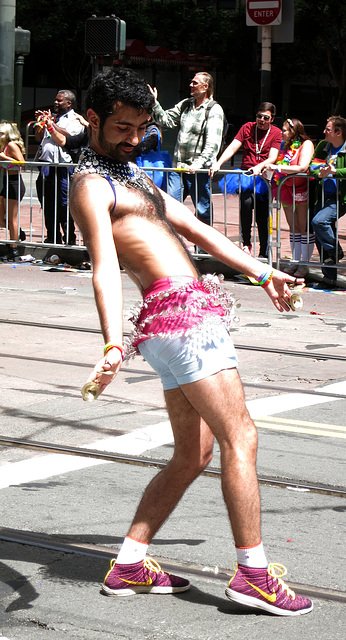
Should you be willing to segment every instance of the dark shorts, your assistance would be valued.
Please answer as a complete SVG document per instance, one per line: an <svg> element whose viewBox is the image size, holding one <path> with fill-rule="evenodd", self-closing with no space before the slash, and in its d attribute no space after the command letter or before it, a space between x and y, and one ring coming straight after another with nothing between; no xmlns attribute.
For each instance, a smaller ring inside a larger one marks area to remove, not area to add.
<svg viewBox="0 0 346 640"><path fill-rule="evenodd" d="M8 190L8 200L22 200L24 196L25 192L25 186L22 178L20 174L16 173L17 174L8 174L8 180L6 174L4 174L3 179L3 187L0 195L6 199Z"/></svg>

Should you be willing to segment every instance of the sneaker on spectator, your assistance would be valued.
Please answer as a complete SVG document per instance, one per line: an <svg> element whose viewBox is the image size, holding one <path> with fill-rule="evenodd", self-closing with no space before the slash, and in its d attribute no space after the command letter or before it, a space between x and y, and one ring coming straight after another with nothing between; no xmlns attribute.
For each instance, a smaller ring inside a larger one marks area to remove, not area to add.
<svg viewBox="0 0 346 640"><path fill-rule="evenodd" d="M225 593L228 598L233 601L244 605L265 610L276 615L285 616L290 616L304 614L310 612L313 607L313 603L307 598L298 595L291 589L281 579L287 572L286 568L280 564L270 564L265 568L252 568L241 565L238 566L233 577L230 581Z"/></svg>
<svg viewBox="0 0 346 640"><path fill-rule="evenodd" d="M329 290L336 289L338 288L337 281L338 280L332 280L326 276L323 276L322 280L318 283L313 285L313 289L320 290Z"/></svg>
<svg viewBox="0 0 346 640"><path fill-rule="evenodd" d="M244 252L246 254L251 256L252 245L251 244L249 245L243 245L242 249Z"/></svg>
<svg viewBox="0 0 346 640"><path fill-rule="evenodd" d="M107 595L122 596L127 596L142 593L147 593L168 594L182 592L187 590L191 587L189 581L183 578L164 572L158 563L151 558L146 557L142 561L132 564L117 564L115 559L111 559L110 570L107 574L101 590Z"/></svg>
<svg viewBox="0 0 346 640"><path fill-rule="evenodd" d="M336 249L331 251L327 252L327 256L323 261L324 264L329 265L334 265L338 260L338 262L343 259L344 255L344 253L340 244L339 242L338 245L338 252L337 261L336 258Z"/></svg>

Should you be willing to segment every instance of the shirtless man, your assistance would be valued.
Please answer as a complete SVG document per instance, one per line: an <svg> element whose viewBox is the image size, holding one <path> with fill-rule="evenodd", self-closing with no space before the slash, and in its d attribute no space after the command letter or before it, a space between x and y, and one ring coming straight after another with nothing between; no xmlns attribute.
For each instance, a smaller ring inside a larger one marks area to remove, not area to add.
<svg viewBox="0 0 346 640"><path fill-rule="evenodd" d="M186 238L227 264L258 279L279 311L288 311L292 277L265 266L243 252L219 232L198 220L186 207L155 187L146 174L132 163L136 147L142 138L153 103L153 98L144 80L132 71L121 68L100 74L94 78L86 97L87 115L91 130L90 148L84 152L74 178L71 195L71 211L81 230L93 264L93 285L105 346L105 355L96 365L89 378L99 384L102 392L120 369L123 353L121 264L141 290L144 300L132 342L161 376L176 448L170 462L148 485L120 551L105 579L103 590L107 595L124 596L141 592L156 593L172 593L184 591L190 586L186 579L163 572L158 564L145 556L149 543L176 506L185 491L211 460L214 436L220 444L223 494L228 510L236 548L238 567L225 593L232 600L282 615L296 615L312 611L312 601L295 594L280 578L286 570L280 565L268 565L261 540L260 527L260 500L255 466L257 443L256 429L245 407L243 389L237 372L234 348L225 325L230 306L226 293L212 283L198 281L198 274L179 236Z"/></svg>

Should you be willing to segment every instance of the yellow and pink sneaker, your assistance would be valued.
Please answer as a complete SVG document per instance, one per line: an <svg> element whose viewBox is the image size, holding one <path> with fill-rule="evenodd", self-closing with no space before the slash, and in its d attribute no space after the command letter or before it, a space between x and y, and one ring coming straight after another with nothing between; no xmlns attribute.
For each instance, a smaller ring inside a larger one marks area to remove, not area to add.
<svg viewBox="0 0 346 640"><path fill-rule="evenodd" d="M265 568L252 568L241 565L238 565L225 593L228 598L233 601L244 605L265 610L276 615L285 616L290 616L304 614L310 612L313 607L313 603L307 598L298 595L291 589L281 579L287 572L286 568L280 564L270 564Z"/></svg>
<svg viewBox="0 0 346 640"><path fill-rule="evenodd" d="M142 593L167 594L177 593L189 590L190 586L189 580L164 572L158 563L152 559L146 557L142 561L132 564L117 564L115 559L111 559L111 566L110 570L107 574L102 589L103 593L110 596L127 596Z"/></svg>

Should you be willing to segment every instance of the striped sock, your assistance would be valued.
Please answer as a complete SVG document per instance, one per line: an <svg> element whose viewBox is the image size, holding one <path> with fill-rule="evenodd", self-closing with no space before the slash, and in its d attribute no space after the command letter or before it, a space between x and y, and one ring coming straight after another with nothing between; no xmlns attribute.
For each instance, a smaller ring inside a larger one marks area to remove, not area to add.
<svg viewBox="0 0 346 640"><path fill-rule="evenodd" d="M292 256L293 260L301 261L301 234L296 234L290 233L290 243L292 252Z"/></svg>
<svg viewBox="0 0 346 640"><path fill-rule="evenodd" d="M301 238L301 242L302 260L305 262L309 262L315 247L315 234L310 232L309 237L309 243L308 240L308 236L306 235L302 235Z"/></svg>

